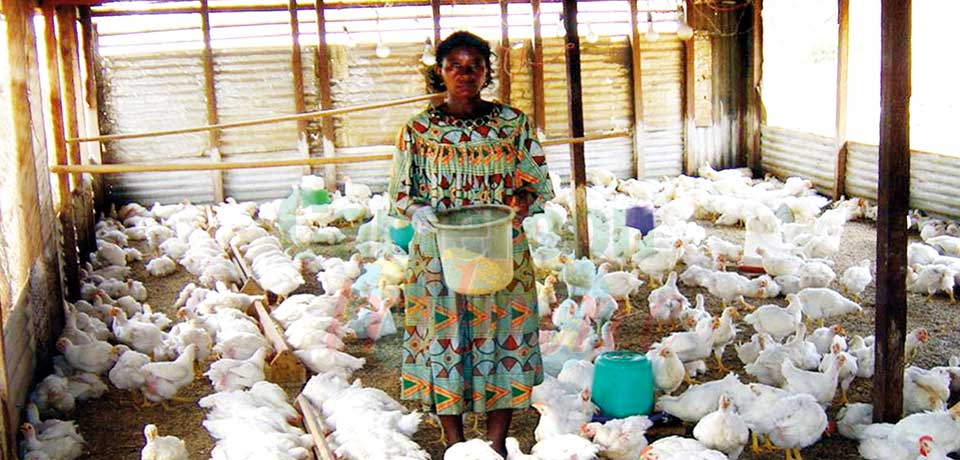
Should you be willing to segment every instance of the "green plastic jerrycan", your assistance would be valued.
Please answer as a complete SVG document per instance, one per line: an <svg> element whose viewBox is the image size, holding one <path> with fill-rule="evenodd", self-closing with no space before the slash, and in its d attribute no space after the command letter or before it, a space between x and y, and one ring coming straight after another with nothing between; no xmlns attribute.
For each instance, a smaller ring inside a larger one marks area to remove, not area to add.
<svg viewBox="0 0 960 460"><path fill-rule="evenodd" d="M654 381L651 362L642 354L630 351L623 350L603 353L596 358L592 391L592 401L599 407L602 414L607 417L622 418L634 415L646 415L652 411L654 402Z"/></svg>

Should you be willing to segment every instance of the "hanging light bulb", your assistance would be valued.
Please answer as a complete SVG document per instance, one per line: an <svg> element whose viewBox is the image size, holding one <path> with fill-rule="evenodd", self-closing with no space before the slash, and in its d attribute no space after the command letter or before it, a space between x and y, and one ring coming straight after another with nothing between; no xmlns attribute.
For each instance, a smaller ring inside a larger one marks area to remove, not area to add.
<svg viewBox="0 0 960 460"><path fill-rule="evenodd" d="M654 29L652 15L649 11L647 14L648 18L648 28L645 34L646 41L655 41L659 39L660 34Z"/></svg>
<svg viewBox="0 0 960 460"><path fill-rule="evenodd" d="M428 37L425 41L422 54L420 60L423 65L431 67L437 64L435 53L434 55L434 49L429 38Z"/></svg>
<svg viewBox="0 0 960 460"><path fill-rule="evenodd" d="M349 32L346 26L343 26L343 31L345 36L344 43L346 47L351 48L355 48L356 44Z"/></svg>
<svg viewBox="0 0 960 460"><path fill-rule="evenodd" d="M381 35L378 39L377 45L375 50L375 54L377 57L382 59L390 56L391 52L390 48L384 43Z"/></svg>
<svg viewBox="0 0 960 460"><path fill-rule="evenodd" d="M559 37L565 37L566 35L566 30L564 22L562 15L561 15L559 16L558 17L558 21L556 31L556 36Z"/></svg>
<svg viewBox="0 0 960 460"><path fill-rule="evenodd" d="M524 41L520 40L522 41L517 41L512 44L511 47L513 49L518 50L524 48L525 44L525 41Z"/></svg>
<svg viewBox="0 0 960 460"><path fill-rule="evenodd" d="M693 29L685 20L682 10L678 7L677 14L677 37L682 41L688 40L693 37L694 33Z"/></svg>
<svg viewBox="0 0 960 460"><path fill-rule="evenodd" d="M594 30L591 24L587 24L587 30L588 32L586 38L587 42L593 44L591 43L596 43L599 39L598 35Z"/></svg>

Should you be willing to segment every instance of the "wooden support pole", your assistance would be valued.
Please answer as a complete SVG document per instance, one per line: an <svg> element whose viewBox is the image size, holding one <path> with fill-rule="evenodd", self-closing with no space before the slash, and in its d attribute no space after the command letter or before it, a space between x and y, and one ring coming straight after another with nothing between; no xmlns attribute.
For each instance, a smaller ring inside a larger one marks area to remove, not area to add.
<svg viewBox="0 0 960 460"><path fill-rule="evenodd" d="M638 12L637 0L629 0L631 33L630 37L632 94L634 118L634 154L636 163L635 172L636 178L643 179L645 175L644 135L645 131L642 80L642 68L640 44L640 37L637 18Z"/></svg>
<svg viewBox="0 0 960 460"><path fill-rule="evenodd" d="M545 135L545 96L543 58L543 50L540 11L540 0L531 0L533 33L533 57L530 63L531 67L534 119L535 128L539 137L544 139Z"/></svg>
<svg viewBox="0 0 960 460"><path fill-rule="evenodd" d="M318 37L319 37L315 70L321 110L328 110L333 108L331 89L330 51L326 35L325 7L324 0L317 0L315 4L317 19ZM335 126L333 118L322 118L321 123L322 150L324 158L334 158L336 154L335 141ZM332 164L327 164L324 169L325 186L331 191L336 188L336 166Z"/></svg>
<svg viewBox="0 0 960 460"><path fill-rule="evenodd" d="M893 423L901 418L906 322L906 249L908 237L906 222L909 200L910 167L909 106L911 86L911 0L881 0L881 102L877 233L877 276L875 333L876 337L875 356L876 368L873 393L874 421Z"/></svg>
<svg viewBox="0 0 960 460"><path fill-rule="evenodd" d="M98 36L91 18L90 7L84 6L79 9L79 16L83 45L83 61L85 65L85 72L84 93L86 104L86 110L84 136L100 136L99 121L99 92L97 82L98 71L97 58L97 44ZM105 210L107 205L106 195L102 182L99 177L92 177L92 189L94 197L94 210L99 211ZM88 144L83 159L83 163L102 164L102 156L99 144Z"/></svg>
<svg viewBox="0 0 960 460"><path fill-rule="evenodd" d="M76 12L74 7L68 6L56 7L57 28L59 33L57 42L59 46L62 98L64 114L64 128L67 138L77 137L79 132L77 83L79 79L78 46L78 41L76 33ZM81 164L79 144L74 144L66 144L67 158L70 164ZM81 177L73 176L70 188L74 189L80 186Z"/></svg>
<svg viewBox="0 0 960 460"><path fill-rule="evenodd" d="M750 137L749 141L751 148L748 154L748 167L752 170L755 177L762 177L761 144L761 127L764 120L760 87L762 79L763 48L762 39L763 32L762 27L762 10L763 0L753 0L753 9L752 45L751 60L751 83L748 93L748 122Z"/></svg>
<svg viewBox="0 0 960 460"><path fill-rule="evenodd" d="M130 164L82 165L50 165L51 173L62 174L77 174L82 173L99 174L122 173L156 172L193 171L226 170L251 169L275 167L312 166L332 164L339 164L389 160L393 158L392 154L373 155L327 158L299 158L283 160L265 160L238 162L214 163L152 163Z"/></svg>
<svg viewBox="0 0 960 460"><path fill-rule="evenodd" d="M291 62L293 82L294 100L294 111L297 113L304 113L305 109L302 58L299 37L299 25L297 0L289 0L288 4L288 8L290 16L290 27L292 43L291 54ZM307 135L307 121L302 119L297 121L298 143L298 149L302 157L306 158L310 158L310 152L309 143ZM309 167L304 167L303 174L308 175L313 173Z"/></svg>
<svg viewBox="0 0 960 460"><path fill-rule="evenodd" d="M219 121L215 88L214 68L211 38L208 0L201 0L201 24L203 39L204 94L205 94L207 121L208 125L216 125ZM220 151L220 131L216 129L209 131L208 144L208 150L211 161L219 163L222 159ZM222 202L225 198L223 175L221 171L212 171L211 176L213 191L214 202Z"/></svg>
<svg viewBox="0 0 960 460"><path fill-rule="evenodd" d="M53 6L47 6L43 8L45 53L48 75L51 131L55 161L59 165L68 165L68 154L65 139L63 113L63 103L61 95L58 49L55 27L55 11ZM58 177L58 197L61 208L69 205L70 178L64 174Z"/></svg>
<svg viewBox="0 0 960 460"><path fill-rule="evenodd" d="M569 130L572 138L582 137L584 133L580 48L577 27L577 0L563 0L563 20L566 32L565 41L566 71L568 84L567 88L569 117ZM577 244L576 249L576 257L589 257L589 241L586 199L586 178L584 152L584 144L579 142L570 144L571 173L574 190Z"/></svg>
<svg viewBox="0 0 960 460"><path fill-rule="evenodd" d="M66 137L71 138L79 136L81 120L79 109L85 105L78 89L81 87L79 61L79 44L76 32L77 18L75 6L60 6L55 9L57 23L62 96L64 118L63 122ZM96 250L95 225L91 210L87 204L82 189L82 175L71 175L71 187L73 192L71 212L78 252L78 261L82 263L89 260L90 253ZM68 143L66 148L69 164L77 165L82 164L80 144Z"/></svg>
<svg viewBox="0 0 960 460"><path fill-rule="evenodd" d="M511 96L510 61L510 53L511 49L509 35L509 17L508 10L510 0L499 0L500 12L501 33L500 48L498 56L499 68L498 66L499 98L501 103L509 104Z"/></svg>
<svg viewBox="0 0 960 460"><path fill-rule="evenodd" d="M54 155L57 165L68 165L68 156L64 132L63 105L61 93L57 36L55 29L55 10L53 6L43 7L45 54L48 74L51 130ZM69 176L63 173L58 174L57 187L59 204L58 219L61 225L63 275L67 299L72 301L79 298L79 259L73 215ZM20 127L17 132L26 132L29 138L31 125L29 116L26 123L14 123ZM29 152L30 158L18 159L18 167L33 165L32 146ZM34 233L38 227L30 226L25 241L40 241ZM21 178L26 181L36 180L35 169L32 180L28 175ZM30 111L29 104L23 110ZM24 273L30 272L28 267ZM35 182L33 188L35 196Z"/></svg>
<svg viewBox="0 0 960 460"><path fill-rule="evenodd" d="M683 42L684 55L683 76L683 110L684 136L683 159L684 174L688 175L697 170L698 166L693 153L695 128L695 39L691 37ZM686 0L686 19L689 25L695 6L693 0Z"/></svg>
<svg viewBox="0 0 960 460"><path fill-rule="evenodd" d="M68 142L99 142L115 140L163 136L243 127L282 122L335 116L342 114L376 109L419 102L435 97L443 93L438 93L380 102L304 113L251 120L190 128L148 132L124 134L105 135L94 137L71 139L67 139Z"/></svg>
<svg viewBox="0 0 960 460"><path fill-rule="evenodd" d="M31 33L32 6L18 0L1 0L0 8L5 20L7 54L9 71L8 78L0 83L9 93L12 112L13 132L13 141L16 152L16 162L7 173L17 181L17 204L23 210L14 226L18 232L16 238L26 246L21 253L38 254L41 240L39 236L39 202L36 193L36 174L33 148L31 106L29 98L30 60L28 46L34 46L34 38ZM2 458L17 458L18 409L11 393L10 376L4 347L3 327L0 327L0 377L0 409L3 423ZM3 312L12 311L10 307L15 301L7 288L8 280L0 280L6 285L0 292L6 292L0 306L0 325L5 324ZM5 266L5 269L27 274L34 260L21 260L19 266ZM28 220L28 214L37 213L35 222ZM29 194L30 181L32 181L33 195ZM24 330L14 330L19 334L26 334ZM66 183L66 178L61 176L61 182Z"/></svg>
<svg viewBox="0 0 960 460"><path fill-rule="evenodd" d="M431 12L431 16L433 28L434 44L435 46L439 44L441 40L441 23L440 4L440 0L430 0Z"/></svg>
<svg viewBox="0 0 960 460"><path fill-rule="evenodd" d="M835 169L834 192L833 198L838 201L845 193L845 184L847 153L846 125L847 107L849 57L849 0L838 0L838 46L837 69L837 80L835 134L835 144L837 152Z"/></svg>

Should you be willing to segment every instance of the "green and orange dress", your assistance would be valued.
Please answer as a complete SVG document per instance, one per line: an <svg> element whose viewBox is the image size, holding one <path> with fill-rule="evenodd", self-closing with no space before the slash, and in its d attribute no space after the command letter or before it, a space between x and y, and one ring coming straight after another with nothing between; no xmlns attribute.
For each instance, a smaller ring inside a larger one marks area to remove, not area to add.
<svg viewBox="0 0 960 460"><path fill-rule="evenodd" d="M539 349L535 281L528 244L520 224L525 215L518 215L513 224L513 248L514 278L506 288L492 295L472 296L457 295L445 285L436 234L416 234L412 240L404 294L405 298L401 383L401 399L420 401L424 410L443 415L529 407L532 387L543 381L541 354ZM529 214L543 212L543 204L552 197L542 149L523 112L506 105L495 104L489 114L469 119L453 117L433 107L417 115L405 125L398 139L389 189L392 216L400 217L412 204L428 204L437 211L475 204L527 205Z"/></svg>

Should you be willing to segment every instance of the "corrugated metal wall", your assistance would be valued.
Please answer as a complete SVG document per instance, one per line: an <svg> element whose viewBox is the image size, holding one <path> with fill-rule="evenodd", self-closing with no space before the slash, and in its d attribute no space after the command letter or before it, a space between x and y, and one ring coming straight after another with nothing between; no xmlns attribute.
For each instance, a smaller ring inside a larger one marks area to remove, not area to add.
<svg viewBox="0 0 960 460"><path fill-rule="evenodd" d="M100 64L101 76L98 80L100 93L101 133L130 133L201 126L206 124L206 104L204 95L202 57L200 51L183 51L144 55L128 55L103 58ZM167 202L188 199L195 202L207 202L213 199L213 190L209 172L179 172L106 175L106 185L113 201ZM107 163L140 163L156 161L204 162L209 139L205 132L179 135L113 141L107 143L103 160Z"/></svg>
<svg viewBox="0 0 960 460"><path fill-rule="evenodd" d="M763 125L761 129L761 162L763 170L782 177L799 176L811 180L819 191L828 195L832 194L834 186L836 159L836 149L834 139L817 135L792 131L782 128Z"/></svg>
<svg viewBox="0 0 960 460"><path fill-rule="evenodd" d="M911 166L910 206L932 212L953 216L960 216L960 185L955 178L960 177L960 157L916 151L911 151ZM848 143L846 187L848 195L864 197L875 200L877 195L878 167L878 146L858 143Z"/></svg>
<svg viewBox="0 0 960 460"><path fill-rule="evenodd" d="M643 140L644 170L646 177L674 176L682 173L683 151L682 87L683 47L680 40L664 37L656 42L641 41L641 58L643 106L643 113L645 128Z"/></svg>

